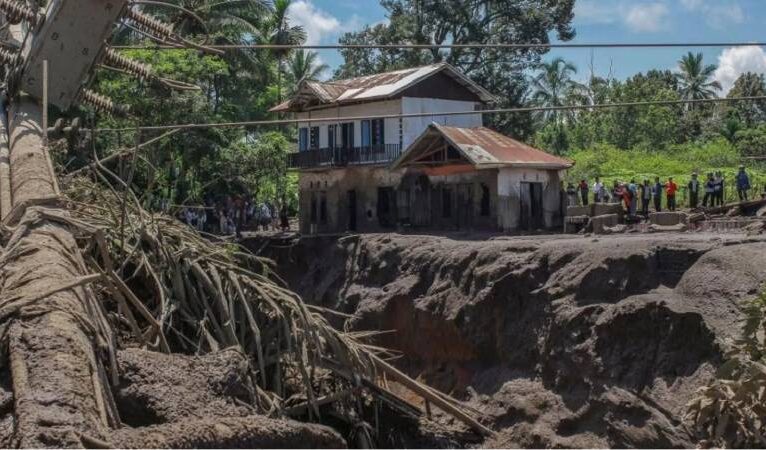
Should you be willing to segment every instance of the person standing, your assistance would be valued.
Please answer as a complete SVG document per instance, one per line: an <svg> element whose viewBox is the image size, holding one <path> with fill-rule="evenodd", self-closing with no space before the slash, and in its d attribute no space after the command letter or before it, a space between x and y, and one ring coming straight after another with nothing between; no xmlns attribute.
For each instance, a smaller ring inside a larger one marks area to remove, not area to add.
<svg viewBox="0 0 766 450"><path fill-rule="evenodd" d="M713 173L708 173L708 178L706 182L704 187L705 193L703 200L703 207L709 207L707 205L714 206L715 200L715 182Z"/></svg>
<svg viewBox="0 0 766 450"><path fill-rule="evenodd" d="M724 180L721 172L716 170L714 178L714 185L713 206L723 206L724 202Z"/></svg>
<svg viewBox="0 0 766 450"><path fill-rule="evenodd" d="M582 206L588 206L589 202L588 196L589 192L588 182L584 179L582 179L579 184L578 189L579 189L582 202Z"/></svg>
<svg viewBox="0 0 766 450"><path fill-rule="evenodd" d="M688 185L690 208L694 209L698 207L699 197L699 193L701 188L701 184L698 179L698 173L694 172L690 181Z"/></svg>
<svg viewBox="0 0 766 450"><path fill-rule="evenodd" d="M749 177L745 170L745 166L741 165L739 168L739 171L736 177L736 184L738 195L739 202L748 201L748 192L751 187Z"/></svg>
<svg viewBox="0 0 766 450"><path fill-rule="evenodd" d="M662 206L662 198L663 186L660 181L660 177L655 177L655 183L652 189L652 193L653 197L655 212L661 212Z"/></svg>
<svg viewBox="0 0 766 450"><path fill-rule="evenodd" d="M642 209L641 211L643 216L648 217L649 213L649 206L651 201L652 195L652 189L649 180L646 178L640 188L640 192Z"/></svg>
<svg viewBox="0 0 766 450"><path fill-rule="evenodd" d="M601 195L604 185L600 182L600 178L596 177L592 189L593 187L593 193L594 203L599 203L604 202L604 197L603 199Z"/></svg>
<svg viewBox="0 0 766 450"><path fill-rule="evenodd" d="M628 206L629 204L628 210L630 216L635 216L637 211L638 192L638 188L636 184L635 179L632 179L628 185L627 190L629 194L629 201Z"/></svg>
<svg viewBox="0 0 766 450"><path fill-rule="evenodd" d="M288 204L285 196L284 198L283 196L280 214L280 227L283 232L289 231L290 226L289 221L288 208Z"/></svg>
<svg viewBox="0 0 766 450"><path fill-rule="evenodd" d="M676 211L676 193L678 188L676 183L674 183L673 178L669 177L665 187L666 188L667 206L669 211Z"/></svg>
<svg viewBox="0 0 766 450"><path fill-rule="evenodd" d="M574 185L571 182L567 184L566 193L568 202L568 206L577 206L577 191Z"/></svg>

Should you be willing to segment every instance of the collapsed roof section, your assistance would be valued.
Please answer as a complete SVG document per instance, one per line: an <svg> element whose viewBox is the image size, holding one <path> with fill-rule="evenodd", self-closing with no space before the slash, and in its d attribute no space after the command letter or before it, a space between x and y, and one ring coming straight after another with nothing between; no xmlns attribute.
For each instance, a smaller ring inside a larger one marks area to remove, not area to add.
<svg viewBox="0 0 766 450"><path fill-rule="evenodd" d="M514 167L553 170L563 170L573 167L573 162L553 155L525 144L485 127L469 128L450 127L432 123L418 138L392 165L392 169L421 165L470 164L476 169L487 169L503 167Z"/></svg>
<svg viewBox="0 0 766 450"><path fill-rule="evenodd" d="M305 81L300 83L294 96L290 99L270 109L271 112L297 112L310 109L391 99L399 97L407 90L426 80L439 74L443 74L469 91L481 102L490 103L495 101L495 97L483 88L468 78L450 64L440 63L426 66L383 73L362 77L340 80L322 82L318 81Z"/></svg>

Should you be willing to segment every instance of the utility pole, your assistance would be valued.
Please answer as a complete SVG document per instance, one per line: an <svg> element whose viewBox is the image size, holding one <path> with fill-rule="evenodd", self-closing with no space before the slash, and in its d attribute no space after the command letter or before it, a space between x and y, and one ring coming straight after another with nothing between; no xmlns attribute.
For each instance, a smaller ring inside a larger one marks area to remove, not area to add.
<svg viewBox="0 0 766 450"><path fill-rule="evenodd" d="M102 63L114 65L145 77L151 76L150 68L124 58L104 45L118 20L130 20L143 29L169 31L169 27L130 9L127 0L50 0L45 14L28 8L26 1L0 0L0 10L11 25L11 35L17 48L16 54L0 49L0 60L5 65L7 98L3 103L0 125L0 218L6 230L11 230L0 266L0 321L3 326L13 390L15 423L14 444L21 447L84 447L108 441L110 430L120 427L120 419L112 398L109 375L116 380L113 338L103 310L90 285L103 277L89 272L74 235L73 223L62 201L48 150L42 98L64 110L82 101L103 110L115 111L114 103L86 89L96 65Z"/></svg>

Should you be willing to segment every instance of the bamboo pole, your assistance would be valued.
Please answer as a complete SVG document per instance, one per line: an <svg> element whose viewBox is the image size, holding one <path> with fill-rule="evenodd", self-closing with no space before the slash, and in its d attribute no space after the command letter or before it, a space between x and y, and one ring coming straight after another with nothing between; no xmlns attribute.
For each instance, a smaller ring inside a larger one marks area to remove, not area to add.
<svg viewBox="0 0 766 450"><path fill-rule="evenodd" d="M405 374L376 356L370 355L377 369L385 374L393 380L398 382L403 385L434 405L484 436L494 436L494 432L454 405L448 402Z"/></svg>

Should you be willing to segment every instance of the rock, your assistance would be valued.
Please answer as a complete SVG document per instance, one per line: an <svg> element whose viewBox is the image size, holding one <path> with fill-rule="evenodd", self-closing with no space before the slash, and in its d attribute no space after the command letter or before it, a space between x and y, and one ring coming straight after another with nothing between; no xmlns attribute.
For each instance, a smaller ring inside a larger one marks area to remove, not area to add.
<svg viewBox="0 0 766 450"><path fill-rule="evenodd" d="M762 206L756 213L756 217L766 217L766 206Z"/></svg>
<svg viewBox="0 0 766 450"><path fill-rule="evenodd" d="M652 224L648 227L648 231L656 233L665 232L684 232L688 230L688 226L683 223L672 225L664 225Z"/></svg>

